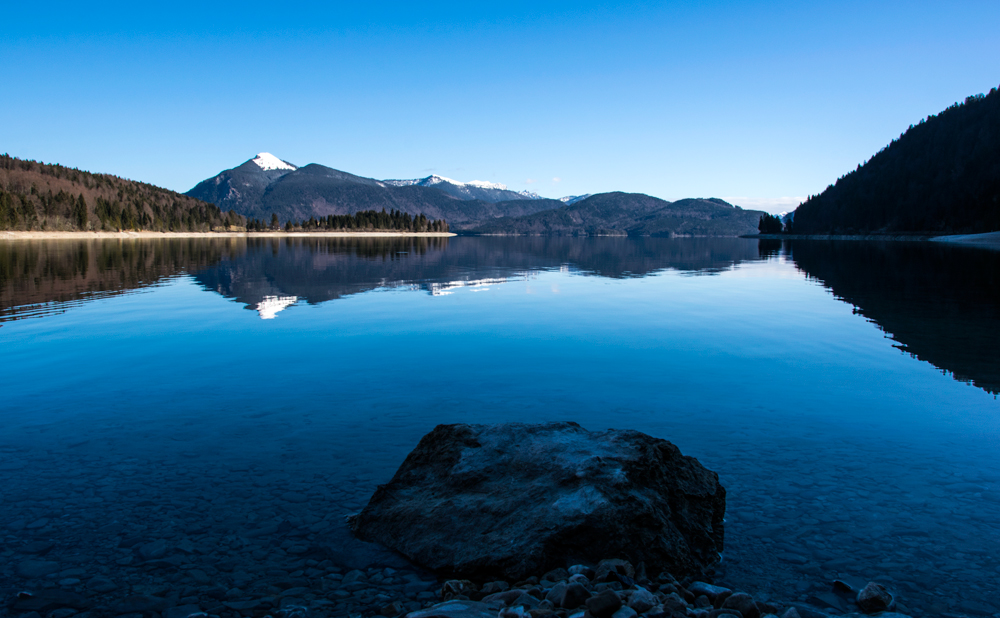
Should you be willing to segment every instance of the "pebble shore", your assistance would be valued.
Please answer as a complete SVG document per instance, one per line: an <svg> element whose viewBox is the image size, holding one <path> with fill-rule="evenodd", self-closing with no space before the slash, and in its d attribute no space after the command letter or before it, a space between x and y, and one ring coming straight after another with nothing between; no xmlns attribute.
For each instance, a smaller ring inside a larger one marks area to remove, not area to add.
<svg viewBox="0 0 1000 618"><path fill-rule="evenodd" d="M636 569L628 561L613 559L601 561L597 566L576 565L566 569L556 569L542 575L511 584L504 581L493 581L478 585L466 580L445 581L441 591L443 603L421 611L409 614L407 618L491 618L494 614L501 618L712 618L724 616L737 618L826 618L833 616L874 614L886 618L909 618L908 614L898 613L894 596L882 585L872 581L859 590L840 579L832 584L829 599L850 606L853 611L828 613L815 606L804 604L787 605L756 600L749 594L714 585L693 577L679 581L666 571L650 578L641 562ZM394 618L398 605L388 605L380 613L387 618Z"/></svg>
<svg viewBox="0 0 1000 618"><path fill-rule="evenodd" d="M388 618L566 618L763 618L824 618L846 614L840 612L828 613L808 604L785 605L754 599L751 595L690 578L679 581L666 572L650 577L641 563L637 569L624 560L605 560L593 567L582 565L556 569L518 582L490 581L479 584L466 580L439 581L415 570L386 567L345 571L328 560L296 559L304 551L289 545L286 569L272 568L259 580L229 564L217 563L214 567L186 568L164 557L166 544L155 542L137 548L136 553L148 569L171 568L177 572L162 583L132 583L122 586L88 565L69 566L32 557L17 564L17 575L25 585L7 599L2 613L20 618L365 618L373 615ZM818 605L837 603L853 606L847 615L877 614L883 618L909 618L898 611L893 596L880 584L870 583L859 592L846 582L836 581L827 599L818 599ZM43 543L21 549L44 554Z"/></svg>

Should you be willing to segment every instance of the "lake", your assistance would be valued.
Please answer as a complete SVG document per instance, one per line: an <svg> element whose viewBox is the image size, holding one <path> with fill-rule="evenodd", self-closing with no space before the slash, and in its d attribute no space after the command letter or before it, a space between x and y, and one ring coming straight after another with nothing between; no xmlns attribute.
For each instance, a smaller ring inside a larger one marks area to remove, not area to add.
<svg viewBox="0 0 1000 618"><path fill-rule="evenodd" d="M670 440L718 474L728 493L726 550L715 581L778 603L803 602L831 611L848 609L829 593L832 580L884 582L910 615L991 615L1000 611L1000 456L1000 252L927 243L721 239L455 237L390 239L355 238L0 241L0 483L0 590L6 597L29 586L67 587L104 606L129 593L153 595L218 613L235 602L245 616L264 611L255 599L282 594L327 616L373 611L398 593L428 601L435 580L392 554L349 538L343 516L358 511L425 433L439 423L574 420L589 429L629 428ZM385 583L381 590L324 592L329 583L354 567Z"/></svg>

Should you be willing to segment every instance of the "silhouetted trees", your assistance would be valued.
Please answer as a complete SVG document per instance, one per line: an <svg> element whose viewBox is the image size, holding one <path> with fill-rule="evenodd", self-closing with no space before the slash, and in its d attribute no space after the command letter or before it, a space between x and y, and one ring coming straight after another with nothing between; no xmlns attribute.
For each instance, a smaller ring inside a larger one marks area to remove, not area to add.
<svg viewBox="0 0 1000 618"><path fill-rule="evenodd" d="M779 234L783 232L783 225L780 217L765 213L760 218L758 225L758 229L761 234Z"/></svg>
<svg viewBox="0 0 1000 618"><path fill-rule="evenodd" d="M311 217L307 220L292 224L291 230L307 231L314 230L345 231L385 231L408 232L449 232L449 226L445 220L429 220L423 213L416 216L396 210L382 211L369 210L347 215L330 215L326 217Z"/></svg>
<svg viewBox="0 0 1000 618"><path fill-rule="evenodd" d="M920 233L976 233L1000 230L1000 94L995 87L988 95L975 95L913 126L863 164L839 179L819 195L811 197L796 209L794 225L797 234L834 233L854 234L915 232Z"/></svg>

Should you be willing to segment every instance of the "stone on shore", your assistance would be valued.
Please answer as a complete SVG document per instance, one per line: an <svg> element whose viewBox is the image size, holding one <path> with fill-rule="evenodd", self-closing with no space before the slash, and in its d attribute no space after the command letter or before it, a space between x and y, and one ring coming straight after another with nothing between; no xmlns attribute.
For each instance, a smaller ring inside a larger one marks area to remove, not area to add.
<svg viewBox="0 0 1000 618"><path fill-rule="evenodd" d="M566 565L598 561L611 555L681 575L698 573L717 562L724 543L725 489L718 483L718 476L668 442L630 429L590 432L571 422L542 424L440 425L422 439L388 484L380 486L362 512L351 518L351 528L360 539L382 543L439 574L484 580L494 578L513 580Z"/></svg>

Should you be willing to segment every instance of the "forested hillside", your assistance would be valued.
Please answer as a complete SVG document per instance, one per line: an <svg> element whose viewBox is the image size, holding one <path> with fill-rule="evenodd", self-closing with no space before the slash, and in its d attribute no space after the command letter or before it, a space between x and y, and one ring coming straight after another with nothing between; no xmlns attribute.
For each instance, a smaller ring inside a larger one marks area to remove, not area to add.
<svg viewBox="0 0 1000 618"><path fill-rule="evenodd" d="M762 212L740 209L719 199L686 199L670 202L642 194L613 192L594 195L569 205L524 216L504 218L489 222L473 230L477 233L521 235L567 235L698 236L737 236L754 232Z"/></svg>
<svg viewBox="0 0 1000 618"><path fill-rule="evenodd" d="M105 174L96 174L62 166L15 158L5 154L0 156L0 230L91 231L101 230L200 231L243 229L245 218L233 212L224 213L215 205L162 188Z"/></svg>
<svg viewBox="0 0 1000 618"><path fill-rule="evenodd" d="M975 95L913 126L864 164L840 179L818 196L812 196L795 210L793 232L804 234L828 233L859 234L884 233L980 233L1000 230L1000 94L994 87L988 95Z"/></svg>

